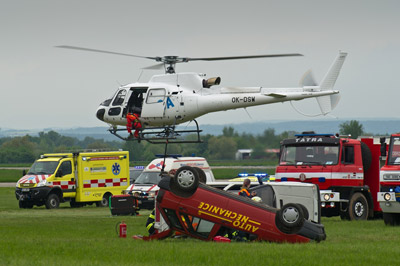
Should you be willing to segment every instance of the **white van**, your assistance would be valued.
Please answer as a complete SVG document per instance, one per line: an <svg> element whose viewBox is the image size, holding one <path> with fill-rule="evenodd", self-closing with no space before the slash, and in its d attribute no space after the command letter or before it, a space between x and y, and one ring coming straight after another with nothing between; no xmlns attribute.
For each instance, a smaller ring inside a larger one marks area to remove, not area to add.
<svg viewBox="0 0 400 266"><path fill-rule="evenodd" d="M179 168L183 166L189 166L201 169L204 172L205 176L202 181L207 183L215 181L214 176L208 163L205 158L199 157L168 157L164 158L158 158L153 160L143 171L129 187L125 190L125 194L136 195L139 197L139 207L142 209L154 209L154 201L155 193L160 189L157 185L161 179L161 172L164 165L164 172L174 175Z"/></svg>

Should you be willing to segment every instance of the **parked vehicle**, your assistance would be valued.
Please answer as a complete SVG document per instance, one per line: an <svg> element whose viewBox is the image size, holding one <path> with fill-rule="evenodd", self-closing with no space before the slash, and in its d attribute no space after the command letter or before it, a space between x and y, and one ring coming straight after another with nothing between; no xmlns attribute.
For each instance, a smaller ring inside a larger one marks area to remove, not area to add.
<svg viewBox="0 0 400 266"><path fill-rule="evenodd" d="M277 181L293 181L317 184L320 189L322 215L327 217L340 215L342 219L363 220L381 215L381 209L377 201L377 194L379 190L379 178L380 166L383 161L381 155L385 153L386 147L383 140L371 137L363 137L359 139L353 139L330 134L316 134L312 132L296 135L295 138L286 139L281 142L281 152L279 164L276 169L275 177Z"/></svg>
<svg viewBox="0 0 400 266"><path fill-rule="evenodd" d="M215 181L213 174L209 165L205 158L199 157L185 157L175 156L173 157L159 158L155 159L148 165L145 168L137 178L124 192L125 194L136 195L139 200L139 207L142 209L148 209L152 210L154 207L154 201L156 193L160 188L156 185L160 182L162 175L162 169L165 173L174 174L181 166L188 166L195 167L195 169L201 169L201 180L205 182Z"/></svg>
<svg viewBox="0 0 400 266"><path fill-rule="evenodd" d="M380 206L383 212L383 217L385 224L390 225L400 225L400 133L391 135L389 143L388 152L386 159L385 165L381 167L380 176L380 190L377 195Z"/></svg>
<svg viewBox="0 0 400 266"><path fill-rule="evenodd" d="M293 182L269 182L262 185L256 186L249 189L250 194L255 191L257 197L261 197L261 203L281 210L285 204L294 203L299 204L303 208L304 218L317 223L321 223L321 207L320 194L318 185L305 183Z"/></svg>
<svg viewBox="0 0 400 266"><path fill-rule="evenodd" d="M197 171L191 167L185 166L178 169L173 178L168 175L163 176L159 184L160 189L157 196L157 208L165 221L168 225L168 229L161 230L149 237L144 237L145 240L154 239L161 239L171 236L174 231L203 240L212 240L218 237L224 237L235 240L261 240L277 242L289 242L293 243L325 240L326 236L323 225L305 219L303 208L300 204L288 203L278 209L226 191L214 188L201 182Z"/></svg>
<svg viewBox="0 0 400 266"><path fill-rule="evenodd" d="M25 175L17 182L15 194L21 208L31 208L35 205L40 206L45 205L49 209L58 208L60 203L69 201L72 208L94 203L98 206L108 206L110 196L123 193L121 192L129 186L129 153L125 151L117 151L115 152L97 152L65 153L45 154L36 160L26 175Z"/></svg>

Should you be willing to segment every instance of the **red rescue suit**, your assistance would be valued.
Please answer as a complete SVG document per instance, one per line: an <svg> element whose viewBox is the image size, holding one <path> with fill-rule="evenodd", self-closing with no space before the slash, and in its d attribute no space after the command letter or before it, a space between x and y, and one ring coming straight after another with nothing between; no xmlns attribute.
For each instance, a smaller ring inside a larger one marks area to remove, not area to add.
<svg viewBox="0 0 400 266"><path fill-rule="evenodd" d="M139 134L139 129L142 128L142 127L141 123L139 119L139 114L135 113L134 114L130 113L128 113L127 116L127 130L129 134L132 134L131 130L134 129L135 129L134 136L136 138L138 138Z"/></svg>

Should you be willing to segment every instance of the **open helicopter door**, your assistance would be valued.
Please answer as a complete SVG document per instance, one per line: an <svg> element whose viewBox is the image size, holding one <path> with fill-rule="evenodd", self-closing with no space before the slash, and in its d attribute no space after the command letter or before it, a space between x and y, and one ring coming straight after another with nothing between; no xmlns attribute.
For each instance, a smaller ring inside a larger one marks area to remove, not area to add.
<svg viewBox="0 0 400 266"><path fill-rule="evenodd" d="M147 93L147 97L145 102L143 105L142 113L141 117L163 117L164 115L165 106L166 98L166 89L164 88L150 88Z"/></svg>

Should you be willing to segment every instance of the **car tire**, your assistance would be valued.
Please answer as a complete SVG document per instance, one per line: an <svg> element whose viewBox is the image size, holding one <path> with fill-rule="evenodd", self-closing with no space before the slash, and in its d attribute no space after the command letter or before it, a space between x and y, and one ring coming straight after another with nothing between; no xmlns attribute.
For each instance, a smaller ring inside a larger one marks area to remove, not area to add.
<svg viewBox="0 0 400 266"><path fill-rule="evenodd" d="M185 198L188 198L192 196L195 192L198 186L199 182L199 177L196 170L194 168L185 166L180 168L179 168L174 177L170 179L169 184L169 188L171 192L177 196ZM192 171L194 174L194 178L192 186L185 186L184 189L178 181L177 179L179 173L183 174L184 173L189 174L186 172L180 172L181 168L185 168L181 171L185 170ZM190 187L192 189L187 189Z"/></svg>
<svg viewBox="0 0 400 266"><path fill-rule="evenodd" d="M45 204L47 209L57 209L59 207L60 201L59 197L55 194L51 193L53 194L49 194L46 200Z"/></svg>
<svg viewBox="0 0 400 266"><path fill-rule="evenodd" d="M301 204L296 204L299 205L302 209L305 221L306 220L310 219L309 218L309 214L308 210L305 206Z"/></svg>
<svg viewBox="0 0 400 266"><path fill-rule="evenodd" d="M205 184L207 180L205 172L200 168L198 167L192 167L197 171L199 178L199 182Z"/></svg>
<svg viewBox="0 0 400 266"><path fill-rule="evenodd" d="M289 234L294 234L298 232L302 227L304 223L304 216L303 209L299 204L289 203L283 206L276 214L275 221L278 228L278 229L284 233Z"/></svg>
<svg viewBox="0 0 400 266"><path fill-rule="evenodd" d="M350 220L366 220L368 219L369 211L368 201L362 193L357 192L353 194L350 200L348 210Z"/></svg>
<svg viewBox="0 0 400 266"><path fill-rule="evenodd" d="M197 189L199 182L199 175L197 171L192 167L188 166L184 166L180 168L179 168L176 173L174 179L177 186L180 190L184 191L191 192Z"/></svg>

